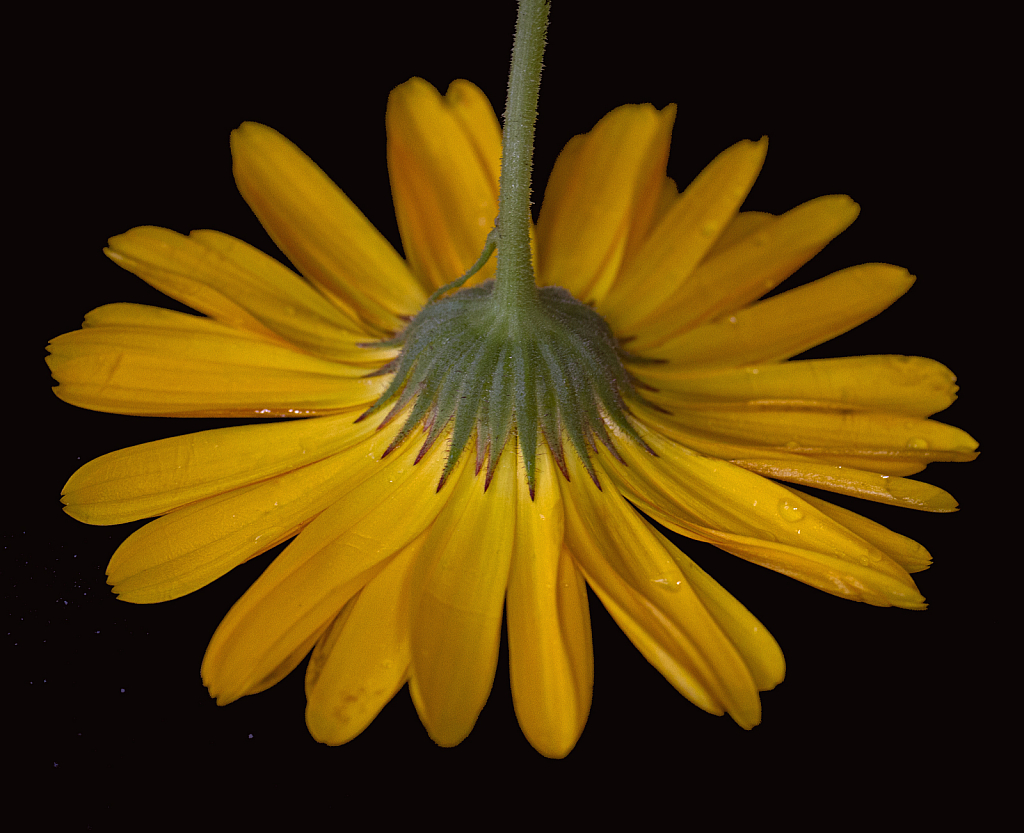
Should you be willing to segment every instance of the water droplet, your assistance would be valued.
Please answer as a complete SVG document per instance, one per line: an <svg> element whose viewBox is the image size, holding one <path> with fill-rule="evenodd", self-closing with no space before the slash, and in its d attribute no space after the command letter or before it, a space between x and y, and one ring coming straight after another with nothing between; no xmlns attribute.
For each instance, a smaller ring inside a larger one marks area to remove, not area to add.
<svg viewBox="0 0 1024 833"><path fill-rule="evenodd" d="M700 230L702 235L709 238L715 236L719 231L719 224L712 222L707 222L702 225Z"/></svg>
<svg viewBox="0 0 1024 833"><path fill-rule="evenodd" d="M778 512L782 518L790 522L796 522L804 518L804 514L797 504L787 499L782 499L778 505Z"/></svg>
<svg viewBox="0 0 1024 833"><path fill-rule="evenodd" d="M784 446L788 449L796 449L800 447L799 443L793 440L789 440Z"/></svg>
<svg viewBox="0 0 1024 833"><path fill-rule="evenodd" d="M870 550L859 557L861 565L866 566L870 564L879 562L882 558L882 553L878 550Z"/></svg>
<svg viewBox="0 0 1024 833"><path fill-rule="evenodd" d="M907 447L913 449L928 449L928 441L919 437L915 437L907 440Z"/></svg>
<svg viewBox="0 0 1024 833"><path fill-rule="evenodd" d="M674 592L680 589L682 581L674 576L670 577L661 576L657 578L652 579L653 583L666 590Z"/></svg>

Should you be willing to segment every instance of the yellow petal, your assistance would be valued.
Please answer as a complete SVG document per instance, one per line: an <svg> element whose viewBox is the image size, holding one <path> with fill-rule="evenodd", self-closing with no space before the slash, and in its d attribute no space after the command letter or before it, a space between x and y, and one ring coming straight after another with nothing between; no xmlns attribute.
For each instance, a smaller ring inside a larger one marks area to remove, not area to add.
<svg viewBox="0 0 1024 833"><path fill-rule="evenodd" d="M703 456L734 462L768 460L796 465L800 465L826 452L821 449L802 449L795 443L792 449L784 446L771 447L700 432L695 432L666 417L665 413L660 413L644 407L638 407L637 411L643 422L663 436ZM929 462L918 454L903 454L898 457L876 455L870 457L870 466L875 473L891 476L908 476L922 471ZM827 453L831 464L856 466L864 464L865 454L846 456L847 449L841 454L835 448Z"/></svg>
<svg viewBox="0 0 1024 833"><path fill-rule="evenodd" d="M686 279L678 282L671 293L635 330L636 339L630 343L630 349L636 351L647 350L706 321L733 312L760 298L796 271L854 221L860 208L846 196L827 196L804 204L780 216L749 224L749 233L720 250L712 250ZM739 231L738 223L730 226L733 235Z"/></svg>
<svg viewBox="0 0 1024 833"><path fill-rule="evenodd" d="M387 109L388 163L399 228L409 264L424 286L432 290L461 276L478 259L497 216L498 182L497 173L501 155L500 134L496 119L483 94L464 81L444 98L424 79L414 78L392 91ZM494 258L472 280L474 284L494 276Z"/></svg>
<svg viewBox="0 0 1024 833"><path fill-rule="evenodd" d="M520 483L516 472L517 456L510 447L502 454L487 493L483 489L483 477L477 477L463 455L457 480L454 475L444 491L451 490L445 508L435 523L424 547L424 556L415 573L412 609L412 658L410 690L416 709L431 738L440 746L455 746L468 736L490 692L496 668L505 595L512 553L518 500L529 499L524 480Z"/></svg>
<svg viewBox="0 0 1024 833"><path fill-rule="evenodd" d="M233 328L245 330L295 346L310 354L338 361L381 364L391 359L395 351L371 350L357 346L372 337L359 321L353 320L300 277L269 256L230 236L212 231L195 231L188 237L161 228L141 227L111 239L107 253L113 260L167 294Z"/></svg>
<svg viewBox="0 0 1024 833"><path fill-rule="evenodd" d="M411 658L409 616L410 573L427 537L426 532L392 559L343 610L320 639L313 651L306 674L306 722L312 736L319 742L334 745L346 743L362 732L405 683Z"/></svg>
<svg viewBox="0 0 1024 833"><path fill-rule="evenodd" d="M729 713L738 724L748 729L760 721L760 699L752 673L731 635L723 628L743 619L739 614L719 622L678 565L672 552L609 482L601 492L595 488L578 458L572 453L566 459L572 481L560 483L565 504L566 544L584 577L637 648L685 696L704 710L717 714ZM724 602L716 595L716 605Z"/></svg>
<svg viewBox="0 0 1024 833"><path fill-rule="evenodd" d="M352 414L331 417L224 428L164 439L112 452L90 461L73 474L62 491L67 513L81 522L102 525L124 523L163 514L190 503L246 485L268 479L334 455L372 436L380 419L354 423Z"/></svg>
<svg viewBox="0 0 1024 833"><path fill-rule="evenodd" d="M425 294L394 249L321 169L284 137L267 126L247 122L232 133L231 140L235 179L241 193L271 237L299 271L353 318L380 332L397 332L403 327L402 316L414 315L425 300Z"/></svg>
<svg viewBox="0 0 1024 833"><path fill-rule="evenodd" d="M622 462L603 454L601 463L632 503L660 523L681 534L704 541L826 591L875 604L919 608L924 603L911 577L885 553L805 502L791 490L726 461L702 457L653 434L642 434L657 457L625 439L616 444Z"/></svg>
<svg viewBox="0 0 1024 833"><path fill-rule="evenodd" d="M907 291L915 279L904 269L884 264L867 264L846 269L811 283L766 299L726 317L708 322L668 341L649 353L651 358L665 359L683 368L702 369L751 365L785 359L846 332L881 312Z"/></svg>
<svg viewBox="0 0 1024 833"><path fill-rule="evenodd" d="M768 630L735 598L694 562L677 548L664 536L655 530L658 538L677 563L685 579L693 588L708 611L730 639L742 656L753 677L755 684L760 691L771 690L783 681L785 674L785 660L780 647Z"/></svg>
<svg viewBox="0 0 1024 833"><path fill-rule="evenodd" d="M804 493L802 499L880 550L902 567L909 573L919 572L928 568L932 560L930 553L920 544L907 537L896 533L884 526L856 513Z"/></svg>
<svg viewBox="0 0 1024 833"><path fill-rule="evenodd" d="M225 326L210 319L134 304L111 304L88 314L84 329L57 337L50 343L48 363L60 386L54 390L59 397L81 408L127 414L175 416L304 416L366 407L381 395L387 384L384 377L365 378L366 368L316 358Z"/></svg>
<svg viewBox="0 0 1024 833"><path fill-rule="evenodd" d="M650 196L653 206L649 220L645 218L642 212L643 203L638 204L636 214L633 220L633 232L627 244L627 250L622 263L627 264L631 263L643 245L651 229L657 226L669 213L678 200L679 194L678 188L674 180L669 177L663 177L660 182L655 183L652 187Z"/></svg>
<svg viewBox="0 0 1024 833"><path fill-rule="evenodd" d="M659 181L663 181L675 108L671 106L660 112L649 105L621 106L603 118L590 133L575 139L559 157L547 185L537 231L541 283L563 286L582 302L591 303L604 297L617 275L630 239L645 236L657 202Z"/></svg>
<svg viewBox="0 0 1024 833"><path fill-rule="evenodd" d="M662 306L680 284L688 279L719 236L732 221L760 171L767 149L767 140L740 142L719 155L680 196L669 212L653 230L640 250L619 276L605 299L597 308L619 337L630 337L641 331L643 323Z"/></svg>
<svg viewBox="0 0 1024 833"><path fill-rule="evenodd" d="M933 420L863 411L789 409L785 404L754 407L706 406L699 409L681 408L661 418L663 423L671 423L687 435L697 435L762 450L776 449L785 450L816 461L838 465L852 465L867 470L874 470L874 463L906 462L922 468L930 462L947 461L968 461L976 457L976 441L960 429Z"/></svg>
<svg viewBox="0 0 1024 833"><path fill-rule="evenodd" d="M638 364L630 367L632 373L657 391L646 396L674 413L686 408L699 409L709 406L741 406L746 409L795 408L826 410L847 409L872 410L924 418L948 407L956 398L955 376L940 363L926 358L884 355L784 362L750 367L721 368L703 373L692 368L682 369L670 364Z"/></svg>
<svg viewBox="0 0 1024 833"><path fill-rule="evenodd" d="M292 344L321 357L347 361L365 359L368 351L356 346L370 337L361 325L329 302L305 281L272 258L233 237L212 231L196 231L187 237L169 230L153 227L140 227L110 239L107 255L124 268L136 274L161 291L231 327Z"/></svg>
<svg viewBox="0 0 1024 833"><path fill-rule="evenodd" d="M511 686L516 714L522 730L534 748L549 758L562 758L570 752L580 736L589 713L593 684L593 655L586 585L567 552L562 547L564 520L556 468L546 445L541 445L537 469L536 500L518 502L514 551L506 594Z"/></svg>
<svg viewBox="0 0 1024 833"><path fill-rule="evenodd" d="M735 460L736 464L750 471L778 480L782 480L877 502L934 512L954 512L958 505L955 499L947 492L930 484L895 476L860 470L847 466L807 461L796 462L767 460Z"/></svg>
<svg viewBox="0 0 1024 833"><path fill-rule="evenodd" d="M741 242L750 238L756 233L769 230L779 217L770 213L753 211L741 211L732 220L708 251L704 262L712 260Z"/></svg>
<svg viewBox="0 0 1024 833"><path fill-rule="evenodd" d="M190 238L232 263L239 272L248 276L247 285L255 281L263 291L244 285L234 290L234 297L245 297L245 307L263 324L290 344L312 355L338 362L375 369L392 360L398 353L397 348L383 348L373 344L375 336L360 322L349 319L345 313L298 276L264 253L234 238L216 231L201 230L191 232Z"/></svg>
<svg viewBox="0 0 1024 833"><path fill-rule="evenodd" d="M379 459L398 429L391 428L321 460L305 466L298 455L292 462L296 469L201 499L152 522L133 533L116 551L107 569L108 581L122 600L137 603L151 603L176 598L205 586L240 564L294 536L308 522L357 487L379 467Z"/></svg>
<svg viewBox="0 0 1024 833"><path fill-rule="evenodd" d="M234 329L256 334L268 340L280 340L278 336L259 321L234 299L225 294L217 279L222 271L187 243L183 247L177 240L189 240L174 232L154 227L138 227L124 234L111 238L104 252L112 261L141 278L164 294Z"/></svg>
<svg viewBox="0 0 1024 833"><path fill-rule="evenodd" d="M413 443L405 443L384 461L375 464L371 475L317 517L270 565L228 613L213 636L202 665L203 680L220 705L266 689L287 675L304 657L346 603L386 566L387 562L431 525L446 500L435 492L446 458L442 448L424 456L418 465L414 463L417 451Z"/></svg>
<svg viewBox="0 0 1024 833"><path fill-rule="evenodd" d="M480 88L465 79L456 79L450 85L444 97L444 101L460 124L466 136L471 143L478 159L491 182L498 182L500 175L502 131L489 100Z"/></svg>

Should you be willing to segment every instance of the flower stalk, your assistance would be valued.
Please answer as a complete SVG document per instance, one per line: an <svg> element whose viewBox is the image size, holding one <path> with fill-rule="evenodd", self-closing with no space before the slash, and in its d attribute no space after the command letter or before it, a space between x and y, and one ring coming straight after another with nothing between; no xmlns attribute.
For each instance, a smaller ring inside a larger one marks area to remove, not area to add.
<svg viewBox="0 0 1024 833"><path fill-rule="evenodd" d="M522 0L519 6L513 49L507 101L504 119L501 169L499 185L498 254L495 279L498 305L504 315L518 320L518 313L537 304L537 291L533 270L530 238L531 218L531 182L534 136L549 5L543 0Z"/></svg>

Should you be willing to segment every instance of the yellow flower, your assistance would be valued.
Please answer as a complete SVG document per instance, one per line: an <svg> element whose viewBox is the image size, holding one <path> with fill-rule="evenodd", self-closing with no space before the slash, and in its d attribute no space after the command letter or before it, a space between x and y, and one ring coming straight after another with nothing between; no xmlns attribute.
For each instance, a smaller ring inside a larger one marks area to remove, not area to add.
<svg viewBox="0 0 1024 833"><path fill-rule="evenodd" d="M90 462L73 475L63 491L68 513L86 523L112 524L156 517L117 548L107 572L119 597L139 604L173 599L203 587L236 566L293 537L217 628L203 663L204 682L222 705L274 685L313 651L306 676L307 724L317 740L338 745L358 735L407 681L421 719L437 744L456 745L469 734L493 684L503 611L507 614L513 700L522 730L540 753L557 758L573 749L587 718L594 681L587 584L646 658L690 701L748 728L760 722L760 693L782 681L785 662L775 641L754 617L635 510L676 531L834 594L878 605L925 606L909 573L927 568L930 558L920 545L860 516L790 487L790 483L938 513L956 508L947 492L909 478L931 462L974 459L976 444L966 433L927 418L955 399L954 376L936 361L896 356L786 361L878 314L906 291L914 280L903 268L880 264L860 265L759 301L854 221L858 208L846 196L821 197L779 216L738 211L765 160L766 142L742 142L725 151L680 195L665 172L674 108L620 107L565 147L550 178L535 231L536 272L541 285L563 287L598 312L633 357L628 367L645 401L629 403L630 433L607 419L608 446L590 440L590 456L540 443L532 479L515 441L492 453L489 485L480 471L488 449L460 456L440 489L448 444L407 440L387 454L404 421L370 409L388 387L388 375L371 375L399 355L385 340L402 330L434 290L464 273L479 255L497 212L500 128L486 97L468 82L455 82L445 96L415 78L393 91L388 108L388 159L405 260L306 156L267 126L245 124L231 136L235 176L243 197L303 278L247 244L217 232L137 228L110 240L110 258L202 316L116 303L89 312L83 329L54 339L49 360L62 399L97 411L168 416L311 417L208 431L127 448ZM493 277L493 260L468 285Z"/></svg>

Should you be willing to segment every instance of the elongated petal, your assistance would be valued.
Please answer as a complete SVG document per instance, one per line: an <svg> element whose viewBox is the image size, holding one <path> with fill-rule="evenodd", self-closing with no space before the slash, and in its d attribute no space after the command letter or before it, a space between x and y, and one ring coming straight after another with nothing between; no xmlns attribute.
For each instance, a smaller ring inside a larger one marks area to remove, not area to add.
<svg viewBox="0 0 1024 833"><path fill-rule="evenodd" d="M319 742L334 745L346 743L362 732L405 683L411 658L409 618L410 574L428 533L424 534L404 549L350 601L317 643L310 659L305 682L307 699L306 720L311 735Z"/></svg>
<svg viewBox="0 0 1024 833"><path fill-rule="evenodd" d="M639 650L685 696L704 710L717 714L729 713L738 724L748 729L760 721L760 702L756 683L741 651L724 628L744 618L741 613L720 622L704 603L699 591L681 570L674 557L643 518L613 488L597 491L579 460L570 453L566 460L572 482L560 482L565 502L566 543L588 583ZM716 596L715 604L724 604L724 597ZM781 652L776 654L781 667Z"/></svg>
<svg viewBox="0 0 1024 833"><path fill-rule="evenodd" d="M371 332L396 332L402 328L402 316L414 315L426 296L394 249L321 169L287 139L268 127L248 121L232 133L231 142L235 178L240 192L277 245L302 274L308 278L355 320L363 321Z"/></svg>
<svg viewBox="0 0 1024 833"><path fill-rule="evenodd" d="M767 629L740 603L708 574L659 532L655 531L658 539L677 563L686 581L692 586L711 615L728 636L742 656L759 690L764 691L772 689L783 681L785 672L785 662L780 646Z"/></svg>
<svg viewBox="0 0 1024 833"><path fill-rule="evenodd" d="M414 78L392 91L387 110L388 164L400 234L411 268L430 290L457 279L478 259L497 216L498 183L497 174L501 156L500 133L495 116L480 91L463 81L445 98L423 79ZM493 276L494 258L473 279L474 284Z"/></svg>
<svg viewBox="0 0 1024 833"><path fill-rule="evenodd" d="M316 358L232 329L210 319L134 304L114 304L96 309L86 317L84 329L57 337L50 343L48 363L59 384L54 393L71 404L99 411L143 415L182 416L301 416L367 407L387 388L382 377L365 378L366 368Z"/></svg>
<svg viewBox="0 0 1024 833"><path fill-rule="evenodd" d="M758 299L795 272L856 219L859 207L846 196L826 196L806 203L784 214L750 226L749 233L741 236L730 245L712 249L687 279L678 282L670 296L658 307L650 309L649 316L636 328L631 350L646 350L701 323L737 310ZM737 225L729 227L735 234L740 229Z"/></svg>
<svg viewBox="0 0 1024 833"><path fill-rule="evenodd" d="M735 216L708 251L705 258L705 263L710 261L759 232L763 232L771 228L779 217L770 213L753 211L740 211Z"/></svg>
<svg viewBox="0 0 1024 833"><path fill-rule="evenodd" d="M631 367L632 372L646 384L658 390L647 396L672 412L724 405L746 409L795 408L824 410L863 409L925 418L948 407L956 398L955 376L940 363L925 358L885 355L784 362L750 367L724 368L703 372L667 364L644 364Z"/></svg>
<svg viewBox="0 0 1024 833"><path fill-rule="evenodd" d="M143 226L111 239L106 253L121 266L143 278L158 289L229 326L293 345L311 354L337 361L384 364L394 356L394 351L371 350L357 346L368 338L361 322L354 321L300 277L270 257L233 237L212 231L196 231L187 237L165 229Z"/></svg>
<svg viewBox="0 0 1024 833"><path fill-rule="evenodd" d="M109 240L109 246L103 251L112 261L141 278L164 294L219 322L237 330L255 334L269 341L282 341L279 337L245 309L236 299L225 294L218 278L222 270L220 265L205 258L193 246L191 251L183 252L177 238L187 241L186 237L162 228L152 227L139 227Z"/></svg>
<svg viewBox="0 0 1024 833"><path fill-rule="evenodd" d="M518 481L515 452L510 448L502 455L486 494L482 477L475 476L473 467L460 460L461 469L444 489L452 489L443 513L439 516L423 549L426 555L415 572L412 611L412 662L410 690L416 709L431 738L440 746L455 746L469 734L489 694L496 669L503 609L513 548L518 500L528 498L525 481Z"/></svg>
<svg viewBox="0 0 1024 833"><path fill-rule="evenodd" d="M930 462L945 461L967 461L976 458L977 442L960 429L932 420L865 411L821 410L805 410L773 405L761 407L738 408L726 406L692 409L682 408L662 419L664 423L670 422L688 435L699 435L754 448L787 450L817 461L873 470L873 462L878 459L883 465L893 462L906 462L922 468Z"/></svg>
<svg viewBox="0 0 1024 833"><path fill-rule="evenodd" d="M905 478L856 469L846 465L834 465L809 461L796 463L768 460L736 460L736 464L750 471L775 479L799 484L873 501L933 512L954 512L958 505L955 499L947 492L930 484Z"/></svg>
<svg viewBox="0 0 1024 833"><path fill-rule="evenodd" d="M519 724L530 743L546 757L559 758L568 754L579 738L589 713L593 683L593 656L586 584L563 546L564 517L555 464L546 446L542 446L537 468L536 501L519 500L514 550L506 598L512 695Z"/></svg>
<svg viewBox="0 0 1024 833"><path fill-rule="evenodd" d="M88 462L72 475L62 492L67 513L81 522L102 525L117 524L161 515L185 505L281 474L334 455L371 436L379 419L355 423L351 414L316 419L224 428L168 438L112 452Z"/></svg>
<svg viewBox="0 0 1024 833"><path fill-rule="evenodd" d="M883 552L911 574L928 568L931 563L931 555L923 546L911 539L894 532L886 527L856 513L804 493L802 499L845 527Z"/></svg>
<svg viewBox="0 0 1024 833"><path fill-rule="evenodd" d="M306 466L296 457L293 470L194 502L144 526L126 539L114 554L107 568L108 581L122 600L137 603L151 603L176 598L199 589L253 557L294 536L304 525L354 489L377 469L379 459L393 437L395 429L369 434L368 439Z"/></svg>
<svg viewBox="0 0 1024 833"><path fill-rule="evenodd" d="M622 441L617 446L622 461L606 455L601 462L630 501L660 523L688 537L713 543L725 550L832 593L874 604L921 608L924 602L908 573L882 551L814 508L791 490L726 461L699 456L656 435L642 433L657 458L635 444Z"/></svg>
<svg viewBox="0 0 1024 833"><path fill-rule="evenodd" d="M604 297L615 279L631 238L645 236L657 202L658 184L664 177L675 107L660 112L649 105L621 106L603 118L591 132L577 139L559 156L547 186L537 229L541 281L547 285L562 285L581 301L591 303Z"/></svg>
<svg viewBox="0 0 1024 833"><path fill-rule="evenodd" d="M810 460L815 460L817 454L827 454L830 465L862 466L868 455L861 453L857 455L846 450L802 448L794 443L793 447L781 446L766 446L702 432L695 432L666 417L664 413L659 413L643 408L641 420L665 437L703 456L736 462L769 460L798 466ZM869 457L872 470L877 474L889 476L908 476L923 471L929 460L916 453L902 453L898 457L875 454Z"/></svg>
<svg viewBox="0 0 1024 833"><path fill-rule="evenodd" d="M680 196L618 278L605 299L597 308L620 337L635 336L642 328L642 323L658 310L682 282L686 281L722 232L732 221L760 171L767 149L767 140L756 142L740 142L719 155Z"/></svg>
<svg viewBox="0 0 1024 833"><path fill-rule="evenodd" d="M278 556L229 612L212 638L202 665L203 680L220 705L268 688L288 674L309 651L346 603L383 569L387 562L430 526L446 500L435 492L445 459L442 453L430 453L414 465L416 453L413 444L405 444L384 461L376 464L372 474L308 525L299 536Z"/></svg>
<svg viewBox="0 0 1024 833"><path fill-rule="evenodd" d="M502 132L490 101L481 89L465 79L456 79L449 86L444 99L452 114L457 119L470 142L480 163L488 174L491 181L497 182L500 176L500 164Z"/></svg>
<svg viewBox="0 0 1024 833"><path fill-rule="evenodd" d="M764 300L726 317L709 322L672 339L650 352L650 357L668 360L681 368L710 368L752 365L785 359L844 333L880 313L908 290L914 279L905 269L884 264L867 264L845 269L806 285Z"/></svg>

